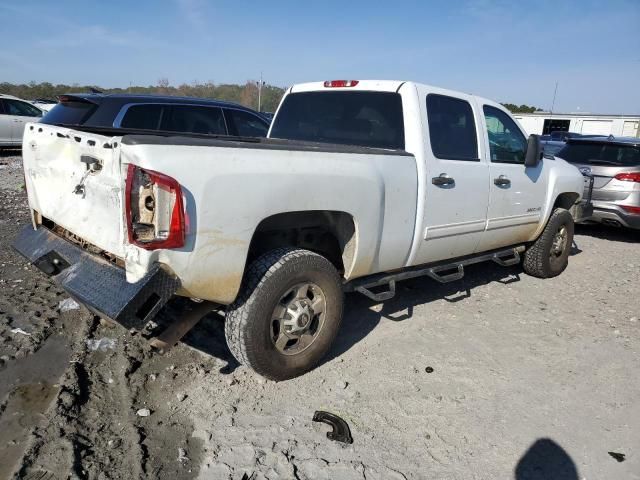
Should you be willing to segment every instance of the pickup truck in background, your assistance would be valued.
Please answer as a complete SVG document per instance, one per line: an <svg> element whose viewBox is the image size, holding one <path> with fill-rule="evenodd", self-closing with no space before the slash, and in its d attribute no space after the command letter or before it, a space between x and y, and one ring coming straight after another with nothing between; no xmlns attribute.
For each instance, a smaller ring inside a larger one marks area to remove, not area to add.
<svg viewBox="0 0 640 480"><path fill-rule="evenodd" d="M396 281L424 274L444 283L463 277L465 265L486 260L509 266L522 261L525 272L543 278L556 276L566 268L576 219L590 213L582 200L583 178L578 169L560 159L542 158L539 138L527 136L502 105L483 98L410 82L341 80L297 85L285 92L266 139L233 138L159 131L145 133L99 127L36 123L26 126L23 148L25 178L33 224L23 229L13 246L95 313L136 329L146 325L173 294L209 301L226 307L225 335L231 352L241 362L267 378L281 380L300 375L318 363L332 344L342 320L343 291L357 291L379 302L394 296Z"/></svg>

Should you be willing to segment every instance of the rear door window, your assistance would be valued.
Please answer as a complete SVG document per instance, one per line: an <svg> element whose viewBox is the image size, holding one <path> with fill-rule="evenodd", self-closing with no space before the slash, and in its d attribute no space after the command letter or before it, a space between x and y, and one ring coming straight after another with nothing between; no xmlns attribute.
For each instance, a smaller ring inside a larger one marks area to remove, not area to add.
<svg viewBox="0 0 640 480"><path fill-rule="evenodd" d="M157 104L140 104L138 105L132 105L127 108L123 117L118 126L123 128L152 130L157 130L160 126L164 106Z"/></svg>
<svg viewBox="0 0 640 480"><path fill-rule="evenodd" d="M640 166L640 147L632 145L625 145L591 142L578 142L574 143L569 143L555 155L571 163L599 165L605 166L632 167Z"/></svg>
<svg viewBox="0 0 640 480"><path fill-rule="evenodd" d="M166 131L201 134L220 135L227 135L227 131L222 111L220 107L211 107L192 105L167 105L162 120L160 129Z"/></svg>
<svg viewBox="0 0 640 480"><path fill-rule="evenodd" d="M253 137L266 137L268 130L268 126L267 122L261 119L256 115L245 111L233 109L225 109L225 114L229 125L230 133L238 136Z"/></svg>
<svg viewBox="0 0 640 480"><path fill-rule="evenodd" d="M273 122L270 136L275 138L392 149L405 149L402 101L399 94L392 92L348 91L290 93L285 99Z"/></svg>
<svg viewBox="0 0 640 480"><path fill-rule="evenodd" d="M437 94L429 94L426 99L428 123L431 147L435 158L450 160L458 160L479 161L475 121L471 105L465 100Z"/></svg>

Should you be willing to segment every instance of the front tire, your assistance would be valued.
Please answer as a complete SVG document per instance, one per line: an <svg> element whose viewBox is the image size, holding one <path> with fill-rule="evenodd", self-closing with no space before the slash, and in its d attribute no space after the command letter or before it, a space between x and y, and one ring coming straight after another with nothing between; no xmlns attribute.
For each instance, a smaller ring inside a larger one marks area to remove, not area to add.
<svg viewBox="0 0 640 480"><path fill-rule="evenodd" d="M557 276L565 270L568 264L568 258L573 241L574 231L574 223L572 215L565 209L558 208L554 210L541 235L525 252L523 266L526 273L539 278L549 278Z"/></svg>
<svg viewBox="0 0 640 480"><path fill-rule="evenodd" d="M300 375L313 368L327 353L340 327L343 308L343 295L340 277L335 268L326 258L307 250L292 248L279 248L261 256L249 266L238 299L226 309L225 334L228 346L236 359L261 375L273 380L284 380Z"/></svg>

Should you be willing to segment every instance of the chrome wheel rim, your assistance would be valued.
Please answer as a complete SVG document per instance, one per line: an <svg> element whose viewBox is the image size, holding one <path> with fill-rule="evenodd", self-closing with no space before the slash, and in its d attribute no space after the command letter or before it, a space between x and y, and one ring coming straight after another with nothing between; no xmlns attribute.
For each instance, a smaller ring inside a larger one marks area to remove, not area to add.
<svg viewBox="0 0 640 480"><path fill-rule="evenodd" d="M279 300L272 314L271 325L271 338L274 345L279 352L286 355L294 355L302 352L311 346L316 340L324 324L326 307L326 298L322 289L314 283L306 282L297 284L288 290Z"/></svg>
<svg viewBox="0 0 640 480"><path fill-rule="evenodd" d="M558 230L554 236L552 243L551 250L551 257L554 258L560 257L564 252L567 246L567 241L568 237L566 227L562 226Z"/></svg>

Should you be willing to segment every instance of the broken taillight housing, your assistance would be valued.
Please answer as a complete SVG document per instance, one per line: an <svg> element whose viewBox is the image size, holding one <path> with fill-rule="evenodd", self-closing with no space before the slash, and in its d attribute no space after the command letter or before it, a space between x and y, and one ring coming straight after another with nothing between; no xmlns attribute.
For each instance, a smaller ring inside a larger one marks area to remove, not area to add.
<svg viewBox="0 0 640 480"><path fill-rule="evenodd" d="M185 240L185 219L181 187L176 180L166 175L129 164L127 172L125 195L125 204L128 238L130 243L148 250L175 248L183 247Z"/></svg>

